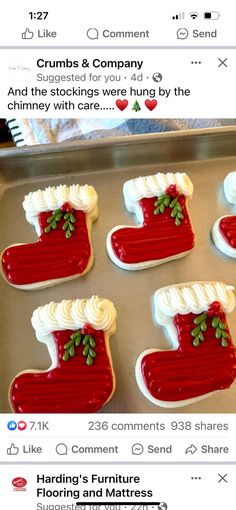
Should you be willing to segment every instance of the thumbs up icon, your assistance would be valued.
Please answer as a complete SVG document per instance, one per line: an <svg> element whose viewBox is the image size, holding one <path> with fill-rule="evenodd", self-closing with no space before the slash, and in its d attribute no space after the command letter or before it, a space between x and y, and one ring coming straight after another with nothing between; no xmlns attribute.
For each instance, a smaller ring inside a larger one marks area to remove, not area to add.
<svg viewBox="0 0 236 510"><path fill-rule="evenodd" d="M19 452L19 448L15 446L15 445L13 442L9 448L7 448L7 455L17 455Z"/></svg>
<svg viewBox="0 0 236 510"><path fill-rule="evenodd" d="M34 37L34 33L32 31L31 32L29 28L26 28L25 32L22 33L22 39L27 39L29 40L33 38Z"/></svg>

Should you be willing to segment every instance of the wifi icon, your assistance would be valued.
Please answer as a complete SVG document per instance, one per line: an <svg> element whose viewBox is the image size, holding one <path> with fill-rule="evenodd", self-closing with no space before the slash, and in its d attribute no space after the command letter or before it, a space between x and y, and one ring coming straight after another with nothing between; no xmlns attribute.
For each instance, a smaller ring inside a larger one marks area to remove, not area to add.
<svg viewBox="0 0 236 510"><path fill-rule="evenodd" d="M193 13L190 13L190 17L194 20L198 17L199 14L195 12L191 12Z"/></svg>

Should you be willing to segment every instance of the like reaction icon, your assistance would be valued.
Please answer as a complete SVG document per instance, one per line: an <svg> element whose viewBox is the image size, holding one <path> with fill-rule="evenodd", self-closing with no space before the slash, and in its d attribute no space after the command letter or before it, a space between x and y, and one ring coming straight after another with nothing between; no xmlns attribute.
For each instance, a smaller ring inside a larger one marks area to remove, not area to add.
<svg viewBox="0 0 236 510"><path fill-rule="evenodd" d="M17 422L16 422L12 420L7 423L8 430L12 431L16 430L17 426Z"/></svg>

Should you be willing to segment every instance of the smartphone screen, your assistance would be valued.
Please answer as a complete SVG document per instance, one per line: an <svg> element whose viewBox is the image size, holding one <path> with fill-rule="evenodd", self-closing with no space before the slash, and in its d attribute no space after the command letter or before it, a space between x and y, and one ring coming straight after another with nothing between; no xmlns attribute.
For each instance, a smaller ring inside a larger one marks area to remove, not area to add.
<svg viewBox="0 0 236 510"><path fill-rule="evenodd" d="M1 246L0 319L0 502L2 508L25 510L209 510L234 509L236 382L235 290L236 244L236 207L235 7L218 2L207 4L166 1L163 6L152 0L143 4L100 2L31 2L24 0L20 4L10 3L1 5L0 59L1 65L0 98L0 241Z"/></svg>

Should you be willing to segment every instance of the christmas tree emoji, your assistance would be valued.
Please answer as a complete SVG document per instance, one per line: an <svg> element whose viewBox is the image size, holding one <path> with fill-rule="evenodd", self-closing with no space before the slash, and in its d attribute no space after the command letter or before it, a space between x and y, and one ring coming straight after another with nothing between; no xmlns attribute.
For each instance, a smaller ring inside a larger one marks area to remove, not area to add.
<svg viewBox="0 0 236 510"><path fill-rule="evenodd" d="M141 108L139 102L136 100L133 105L132 110L134 110L136 112L141 111Z"/></svg>

